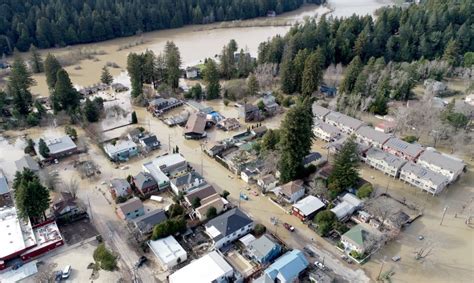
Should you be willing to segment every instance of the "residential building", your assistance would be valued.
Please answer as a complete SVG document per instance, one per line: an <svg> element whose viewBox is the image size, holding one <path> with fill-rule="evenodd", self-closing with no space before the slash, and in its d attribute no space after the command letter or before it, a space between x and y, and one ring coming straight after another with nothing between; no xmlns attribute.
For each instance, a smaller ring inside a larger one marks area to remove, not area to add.
<svg viewBox="0 0 474 283"><path fill-rule="evenodd" d="M339 152L343 147L346 142L349 138L349 136L345 135L340 138L330 143L325 146L331 153L335 154ZM362 156L367 150L371 148L370 146L356 142L358 155Z"/></svg>
<svg viewBox="0 0 474 283"><path fill-rule="evenodd" d="M357 209L361 207L362 201L354 195L350 193L346 193L341 199L341 202L339 203L333 208L331 210L336 216L339 220L343 219L348 216L352 215Z"/></svg>
<svg viewBox="0 0 474 283"><path fill-rule="evenodd" d="M211 143L206 143L204 146L204 152L208 154L209 156L214 157L224 152L230 145L220 142L209 142Z"/></svg>
<svg viewBox="0 0 474 283"><path fill-rule="evenodd" d="M384 121L382 122L381 122L375 126L375 130L380 132L387 133L391 133L395 130L396 126L396 123L389 121Z"/></svg>
<svg viewBox="0 0 474 283"><path fill-rule="evenodd" d="M238 120L234 118L227 118L218 122L217 127L225 131L231 131L240 128L240 124Z"/></svg>
<svg viewBox="0 0 474 283"><path fill-rule="evenodd" d="M320 269L316 269L309 274L309 279L311 283L334 283L335 281L335 277L332 275Z"/></svg>
<svg viewBox="0 0 474 283"><path fill-rule="evenodd" d="M192 67L187 67L186 70L186 78L189 79L196 79L198 77L198 73L199 69L196 67L190 66Z"/></svg>
<svg viewBox="0 0 474 283"><path fill-rule="evenodd" d="M149 102L148 111L152 112L154 116L160 116L164 113L170 110L180 106L183 105L184 102L175 98L170 98L166 99L160 97Z"/></svg>
<svg viewBox="0 0 474 283"><path fill-rule="evenodd" d="M278 181L273 174L268 174L266 175L261 177L257 179L257 183L260 188L261 188L263 192L266 192L267 190L271 190L275 188L278 183Z"/></svg>
<svg viewBox="0 0 474 283"><path fill-rule="evenodd" d="M413 162L409 161L401 168L400 175L400 180L404 181L429 193L435 195L439 193L447 186L449 182L449 178L441 174L435 172L431 170Z"/></svg>
<svg viewBox="0 0 474 283"><path fill-rule="evenodd" d="M206 184L191 190L186 194L185 193L184 199L188 205L188 206L192 206L194 201L194 199L199 198L197 199L202 200L210 196L217 194L217 193L213 186Z"/></svg>
<svg viewBox="0 0 474 283"><path fill-rule="evenodd" d="M201 220L203 220L207 219L207 213L209 209L209 208L214 207L216 210L217 214L219 214L223 211L227 209L227 207L228 201L226 200L216 193L212 195L200 200L201 206L200 206L195 209L195 213L197 217Z"/></svg>
<svg viewBox="0 0 474 283"><path fill-rule="evenodd" d="M139 198L134 197L123 203L118 204L117 206L117 210L116 210L119 217L123 220L132 220L136 218L145 214L144 208L143 204Z"/></svg>
<svg viewBox="0 0 474 283"><path fill-rule="evenodd" d="M295 180L280 186L275 189L276 194L280 197L285 201L292 204L294 203L303 197L305 193L305 189L303 185L303 181L301 180Z"/></svg>
<svg viewBox="0 0 474 283"><path fill-rule="evenodd" d="M148 243L149 248L157 258L159 263L164 270L169 270L181 263L187 260L187 253L184 249L176 240L173 236L168 236L168 237L153 241L151 239Z"/></svg>
<svg viewBox="0 0 474 283"><path fill-rule="evenodd" d="M219 249L224 246L230 243L244 235L249 233L253 229L254 223L247 215L238 208L234 208L216 217L205 224L206 233L212 240L216 249Z"/></svg>
<svg viewBox="0 0 474 283"><path fill-rule="evenodd" d="M30 170L36 173L39 172L40 168L40 167L37 161L33 159L34 158L29 155L25 155L20 159L16 161L15 162L15 166L16 164L17 171L23 171L25 168Z"/></svg>
<svg viewBox="0 0 474 283"><path fill-rule="evenodd" d="M300 219L300 220L305 221L312 218L318 211L325 207L325 205L321 200L314 196L310 195L299 201L292 206L292 214Z"/></svg>
<svg viewBox="0 0 474 283"><path fill-rule="evenodd" d="M201 112L199 112L191 114L184 128L184 135L186 139L200 139L205 138L207 134L205 130L207 118L206 119L206 114Z"/></svg>
<svg viewBox="0 0 474 283"><path fill-rule="evenodd" d="M423 151L425 149L417 143L409 143L395 137L388 140L383 146L383 150L392 154L410 161L416 160Z"/></svg>
<svg viewBox="0 0 474 283"><path fill-rule="evenodd" d="M364 125L364 122L341 113L337 112L331 112L325 116L325 122L338 128L343 132L349 135L353 133L362 126Z"/></svg>
<svg viewBox="0 0 474 283"><path fill-rule="evenodd" d="M160 148L160 143L156 136L157 135L148 135L139 139L140 144L147 152L155 150Z"/></svg>
<svg viewBox="0 0 474 283"><path fill-rule="evenodd" d="M146 172L140 172L133 178L133 182L136 188L141 194L145 196L153 193L159 190L159 188L158 184L150 173Z"/></svg>
<svg viewBox="0 0 474 283"><path fill-rule="evenodd" d="M116 92L121 92L128 91L129 89L129 88L119 83L113 83L111 86L113 91Z"/></svg>
<svg viewBox="0 0 474 283"><path fill-rule="evenodd" d="M406 160L389 153L381 150L377 148L370 148L365 154L365 162L370 166L376 169L381 171L386 174L395 178L399 176L400 170L406 162Z"/></svg>
<svg viewBox="0 0 474 283"><path fill-rule="evenodd" d="M465 170L466 165L463 161L431 149L427 149L421 154L417 160L418 164L444 176L448 177L449 182L454 182L461 174Z"/></svg>
<svg viewBox="0 0 474 283"><path fill-rule="evenodd" d="M244 182L249 183L253 183L257 180L255 180L260 172L259 168L260 167L254 164L250 164L244 168L241 172L241 178Z"/></svg>
<svg viewBox="0 0 474 283"><path fill-rule="evenodd" d="M319 166L327 162L327 159L317 152L313 152L304 157L303 161L303 165L306 167L311 166L309 165Z"/></svg>
<svg viewBox="0 0 474 283"><path fill-rule="evenodd" d="M169 276L169 283L185 283L189 282L198 283L223 283L230 282L234 276L234 271L231 265L229 265L218 251L213 251L194 261L178 270Z"/></svg>
<svg viewBox="0 0 474 283"><path fill-rule="evenodd" d="M188 165L186 161L182 155L178 153L160 156L156 158L149 162L143 164L142 169L143 167L144 171L150 173L158 184L160 191L170 186L170 179L175 177L186 173L188 169Z"/></svg>
<svg viewBox="0 0 474 283"><path fill-rule="evenodd" d="M185 174L172 179L171 180L171 188L173 192L177 195L181 192L183 193L187 193L195 189L196 188L206 185L207 183L203 177L196 171L192 171Z"/></svg>
<svg viewBox="0 0 474 283"><path fill-rule="evenodd" d="M387 134L379 131L377 131L373 128L368 126L363 126L356 130L355 135L356 139L358 143L365 144L372 147L381 148L392 136L391 134Z"/></svg>
<svg viewBox="0 0 474 283"><path fill-rule="evenodd" d="M309 263L301 251L296 249L288 252L279 258L264 271L262 276L253 281L256 283L264 283L271 282L288 283L297 282L300 275L309 265Z"/></svg>
<svg viewBox="0 0 474 283"><path fill-rule="evenodd" d="M114 143L106 143L103 147L105 152L109 157L111 160L116 161L126 161L130 158L137 155L138 153L138 147L136 143L132 141L127 139L128 140L119 140Z"/></svg>
<svg viewBox="0 0 474 283"><path fill-rule="evenodd" d="M127 137L128 139L133 141L134 142L138 143L139 142L141 138L145 137L145 135L144 131L141 131L144 129L137 128L133 128L128 132Z"/></svg>
<svg viewBox="0 0 474 283"><path fill-rule="evenodd" d="M321 121L324 121L325 117L332 111L328 109L319 105L315 102L312 105L312 112L314 117Z"/></svg>
<svg viewBox="0 0 474 283"><path fill-rule="evenodd" d="M139 234L143 236L151 234L155 225L157 225L167 220L167 217L165 211L161 209L157 209L150 212L140 216L132 220L132 222L135 228L139 233Z"/></svg>
<svg viewBox="0 0 474 283"><path fill-rule="evenodd" d="M263 137L263 136L267 131L267 127L265 126L258 126L260 127L256 127L252 129L251 128L251 133L253 136L253 138L258 138Z"/></svg>
<svg viewBox="0 0 474 283"><path fill-rule="evenodd" d="M10 199L10 190L7 179L3 172L3 171L0 170L0 204L3 202L1 201L5 201ZM0 205L0 208L2 206L4 205Z"/></svg>
<svg viewBox="0 0 474 283"><path fill-rule="evenodd" d="M79 206L76 201L72 194L67 192L60 192L58 197L53 201L51 209L52 213L54 217L59 223L64 222L72 222L76 220L81 219L88 216L86 211L84 207Z"/></svg>
<svg viewBox="0 0 474 283"><path fill-rule="evenodd" d="M269 115L273 115L277 113L279 111L280 107L276 102L276 98L272 95L270 94L266 94L262 97L262 101L264 105L264 109L267 114Z"/></svg>
<svg viewBox="0 0 474 283"><path fill-rule="evenodd" d="M348 231L341 236L341 242L344 246L346 251L350 252L351 251L355 251L360 254L363 254L369 249L376 243L377 236L371 228L367 225L363 224L358 224L353 227Z"/></svg>
<svg viewBox="0 0 474 283"><path fill-rule="evenodd" d="M132 192L131 187L128 181L124 179L115 178L110 181L110 192L112 196L113 199L116 199L118 197L125 197L129 196Z"/></svg>
<svg viewBox="0 0 474 283"><path fill-rule="evenodd" d="M248 244L247 248L248 252L252 258L261 264L267 264L280 255L281 251L281 246L273 241L268 235L264 234L259 238L254 240Z"/></svg>
<svg viewBox="0 0 474 283"><path fill-rule="evenodd" d="M324 97L332 98L333 97L337 94L337 90L336 87L332 87L325 85L321 85L319 89L319 90Z"/></svg>
<svg viewBox="0 0 474 283"><path fill-rule="evenodd" d="M67 135L57 138L44 139L45 142L49 150L49 159L55 159L68 156L77 153L78 149L76 145L71 138ZM39 148L39 140L36 140L34 145L35 151L40 159L45 159L40 153Z"/></svg>
<svg viewBox="0 0 474 283"><path fill-rule="evenodd" d="M315 119L313 127L313 132L316 137L324 141L328 142L332 142L340 138L342 134L341 130L338 128L332 125L326 123L322 121L318 120Z"/></svg>
<svg viewBox="0 0 474 283"><path fill-rule="evenodd" d="M251 104L245 104L239 107L239 118L243 119L246 122L252 122L264 120L263 119L260 109L256 106Z"/></svg>

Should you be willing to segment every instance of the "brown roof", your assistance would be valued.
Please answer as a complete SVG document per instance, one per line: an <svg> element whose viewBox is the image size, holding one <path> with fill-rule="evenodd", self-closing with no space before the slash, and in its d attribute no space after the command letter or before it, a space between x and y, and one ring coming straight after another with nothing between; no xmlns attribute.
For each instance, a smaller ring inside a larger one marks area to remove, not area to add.
<svg viewBox="0 0 474 283"><path fill-rule="evenodd" d="M216 193L216 194L211 195L207 197L206 197L200 201L201 205L204 205L215 200L215 199L219 199L222 197Z"/></svg>
<svg viewBox="0 0 474 283"><path fill-rule="evenodd" d="M218 213L224 208L224 203L220 197L218 198L216 198L202 205L196 209L198 213L205 217L208 209L211 207L217 208L216 209Z"/></svg>
<svg viewBox="0 0 474 283"><path fill-rule="evenodd" d="M135 197L125 202L118 205L118 209L121 209L124 214L129 213L127 212L132 212L139 209L143 207L143 204L140 199Z"/></svg>
<svg viewBox="0 0 474 283"><path fill-rule="evenodd" d="M199 112L191 114L185 127L185 133L192 133L203 134L205 129L206 123L206 114Z"/></svg>
<svg viewBox="0 0 474 283"><path fill-rule="evenodd" d="M303 181L301 180L294 180L296 181L292 181L281 186L281 190L279 191L283 194L284 194L289 197L291 196L302 189Z"/></svg>
<svg viewBox="0 0 474 283"><path fill-rule="evenodd" d="M210 185L206 185L206 186L199 188L196 189L187 194L185 197L188 201L190 203L192 203L195 198L199 198L201 200L205 199L205 198L210 196L214 194L216 194L216 190Z"/></svg>

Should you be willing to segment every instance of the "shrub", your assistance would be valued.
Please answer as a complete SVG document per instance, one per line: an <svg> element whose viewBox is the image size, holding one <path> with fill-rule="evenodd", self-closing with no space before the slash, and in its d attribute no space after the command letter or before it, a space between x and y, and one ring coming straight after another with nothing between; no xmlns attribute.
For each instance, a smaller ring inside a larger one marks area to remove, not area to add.
<svg viewBox="0 0 474 283"><path fill-rule="evenodd" d="M40 121L39 115L35 113L29 113L27 117L26 121L29 126L35 126L39 125Z"/></svg>
<svg viewBox="0 0 474 283"><path fill-rule="evenodd" d="M224 99L223 103L224 103L225 106L228 106L229 104L229 100L228 99Z"/></svg>
<svg viewBox="0 0 474 283"><path fill-rule="evenodd" d="M137 124L138 122L137 115L135 111L133 111L132 114L131 119L131 123L133 124Z"/></svg>
<svg viewBox="0 0 474 283"><path fill-rule="evenodd" d="M418 139L417 137L410 135L408 136L406 136L402 138L402 140L409 143L413 143L417 141Z"/></svg>
<svg viewBox="0 0 474 283"><path fill-rule="evenodd" d="M260 224L256 224L254 228L254 235L257 236L263 235L266 231L266 227L262 224L258 223Z"/></svg>
<svg viewBox="0 0 474 283"><path fill-rule="evenodd" d="M152 236L152 240L156 240L162 238L175 234L179 232L182 232L186 230L186 222L184 218L182 217L178 217L180 218L169 219L159 224L154 227Z"/></svg>
<svg viewBox="0 0 474 283"><path fill-rule="evenodd" d="M221 195L221 197L224 197L222 198L227 199L227 197L231 194L226 190L224 190Z"/></svg>
<svg viewBox="0 0 474 283"><path fill-rule="evenodd" d="M217 209L215 207L211 206L211 208L210 206L206 212L206 217L207 219L211 219L217 216Z"/></svg>
<svg viewBox="0 0 474 283"><path fill-rule="evenodd" d="M101 268L108 271L112 271L116 268L117 264L117 257L114 255L106 248L104 243L101 243L95 250L93 254L93 257L97 264L99 264Z"/></svg>
<svg viewBox="0 0 474 283"><path fill-rule="evenodd" d="M369 183L365 183L367 184L362 185L358 190L356 194L358 198L362 198L361 199L370 197L373 191L373 186Z"/></svg>

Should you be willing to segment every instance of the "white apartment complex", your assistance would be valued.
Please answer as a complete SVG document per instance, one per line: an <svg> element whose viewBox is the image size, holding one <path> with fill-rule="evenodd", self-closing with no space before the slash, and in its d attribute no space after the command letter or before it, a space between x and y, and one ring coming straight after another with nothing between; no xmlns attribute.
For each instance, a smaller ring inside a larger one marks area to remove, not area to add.
<svg viewBox="0 0 474 283"><path fill-rule="evenodd" d="M364 125L364 122L341 113L337 112L331 112L325 116L325 122L338 128L343 132L347 134L351 134L353 133L362 126Z"/></svg>
<svg viewBox="0 0 474 283"><path fill-rule="evenodd" d="M367 126L361 126L355 133L356 139L359 143L378 148L382 148L383 144L384 144L392 137L394 137L390 134L385 133L378 131L377 132L374 128Z"/></svg>
<svg viewBox="0 0 474 283"><path fill-rule="evenodd" d="M313 132L316 137L327 142L332 142L340 138L342 134L341 130L334 126L317 119L315 119L314 123Z"/></svg>
<svg viewBox="0 0 474 283"><path fill-rule="evenodd" d="M383 172L383 173L393 177L398 177L401 168L405 164L406 160L391 154L383 151L377 148L370 148L366 153L365 162L370 166L378 170Z"/></svg>
<svg viewBox="0 0 474 283"><path fill-rule="evenodd" d="M466 165L463 161L446 155L434 150L425 150L420 156L417 161L418 164L435 172L443 175L448 178L450 183L454 182L460 175L463 172Z"/></svg>
<svg viewBox="0 0 474 283"><path fill-rule="evenodd" d="M448 177L442 175L413 162L409 161L402 168L400 172L400 180L404 181L429 193L435 195L439 193L448 185L449 181Z"/></svg>

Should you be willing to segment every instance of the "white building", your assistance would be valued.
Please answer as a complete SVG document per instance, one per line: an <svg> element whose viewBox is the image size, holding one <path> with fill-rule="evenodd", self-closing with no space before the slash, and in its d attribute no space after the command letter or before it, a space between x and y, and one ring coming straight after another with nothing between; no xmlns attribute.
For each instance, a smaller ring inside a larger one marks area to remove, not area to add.
<svg viewBox="0 0 474 283"><path fill-rule="evenodd" d="M466 165L462 160L456 159L450 156L446 155L434 150L425 150L420 156L417 161L418 164L444 176L448 177L450 182L454 182L459 176L463 171Z"/></svg>
<svg viewBox="0 0 474 283"><path fill-rule="evenodd" d="M384 151L405 159L412 161L416 160L423 151L424 147L417 143L409 143L395 137L393 137L384 143L382 147Z"/></svg>
<svg viewBox="0 0 474 283"><path fill-rule="evenodd" d="M153 253L154 253L163 269L168 270L172 268L182 262L187 261L187 254L183 247L179 244L173 236L168 236L168 237L154 241L149 241L148 245Z"/></svg>
<svg viewBox="0 0 474 283"><path fill-rule="evenodd" d="M320 120L315 119L313 128L313 132L316 137L327 142L331 142L336 140L340 138L342 134L341 130L338 128L332 125L326 123Z"/></svg>
<svg viewBox="0 0 474 283"><path fill-rule="evenodd" d="M435 195L439 193L446 187L449 182L448 177L435 172L420 165L410 161L403 166L400 172L400 179L431 194Z"/></svg>
<svg viewBox="0 0 474 283"><path fill-rule="evenodd" d="M376 148L370 148L366 153L365 162L370 166L374 168L383 172L383 173L393 177L398 177L401 168L405 164L406 160Z"/></svg>
<svg viewBox="0 0 474 283"><path fill-rule="evenodd" d="M214 251L190 263L169 276L169 282L172 283L221 283L228 282L234 275L234 270L217 251Z"/></svg>
<svg viewBox="0 0 474 283"><path fill-rule="evenodd" d="M319 105L316 102L312 104L312 112L314 117L322 121L325 119L325 118L331 111L328 109Z"/></svg>
<svg viewBox="0 0 474 283"><path fill-rule="evenodd" d="M354 195L350 193L346 193L341 199L342 201L333 208L331 210L336 216L339 220L351 215L361 206L362 202L361 200Z"/></svg>
<svg viewBox="0 0 474 283"><path fill-rule="evenodd" d="M143 164L142 168L147 172L150 173L155 180L158 184L160 190L167 188L170 184L170 178L182 175L186 173L188 168L187 163L183 156L178 153L175 154L165 155L156 158L149 162Z"/></svg>
<svg viewBox="0 0 474 283"><path fill-rule="evenodd" d="M115 143L116 144L110 143L108 143L103 146L104 150L109 157L111 159L117 161L122 160L126 160L130 157L138 154L138 147L136 143L130 140L120 140Z"/></svg>
<svg viewBox="0 0 474 283"><path fill-rule="evenodd" d="M389 140L392 136L391 134L387 134L379 131L377 131L373 128L368 126L361 126L355 133L356 138L357 142L371 146L379 148L382 148L383 144Z"/></svg>
<svg viewBox="0 0 474 283"><path fill-rule="evenodd" d="M230 210L223 214L216 217L205 224L206 233L212 239L214 243L214 247L218 249L249 233L253 229L254 223L247 215L238 208L233 208L235 209Z"/></svg>
<svg viewBox="0 0 474 283"><path fill-rule="evenodd" d="M314 196L310 195L309 195L292 206L292 214L297 217L301 220L304 221L311 218L321 209L325 207L325 205L321 200Z"/></svg>
<svg viewBox="0 0 474 283"><path fill-rule="evenodd" d="M351 134L353 133L362 126L364 125L364 122L341 113L337 112L331 112L325 116L325 122L338 128L343 132L347 134Z"/></svg>

